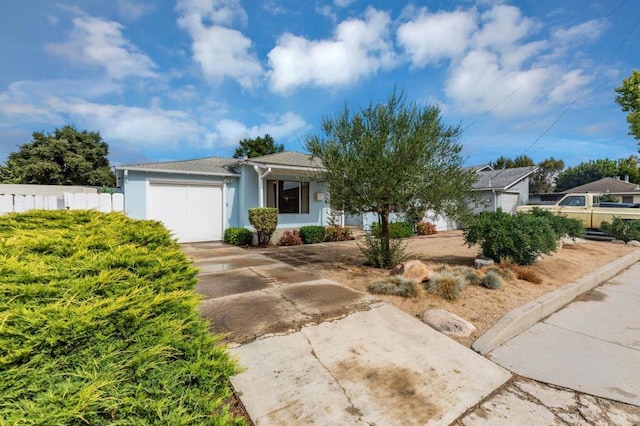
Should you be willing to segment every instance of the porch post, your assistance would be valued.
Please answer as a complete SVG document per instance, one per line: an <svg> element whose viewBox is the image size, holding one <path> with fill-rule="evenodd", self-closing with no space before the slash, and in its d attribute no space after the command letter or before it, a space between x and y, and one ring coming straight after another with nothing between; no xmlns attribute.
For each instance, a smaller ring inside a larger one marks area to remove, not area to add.
<svg viewBox="0 0 640 426"><path fill-rule="evenodd" d="M258 175L258 181L259 203L259 207L264 207L264 179L267 175L271 173L271 169L270 167L265 170L264 173L261 173L261 169L257 166L254 166L254 169Z"/></svg>

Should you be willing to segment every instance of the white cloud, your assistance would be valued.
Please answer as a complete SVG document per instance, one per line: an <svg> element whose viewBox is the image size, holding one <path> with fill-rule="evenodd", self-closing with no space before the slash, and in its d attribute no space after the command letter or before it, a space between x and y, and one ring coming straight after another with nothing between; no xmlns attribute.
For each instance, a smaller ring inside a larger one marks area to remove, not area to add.
<svg viewBox="0 0 640 426"><path fill-rule="evenodd" d="M475 11L471 10L467 11L442 12L431 14L425 9L421 9L416 18L399 26L397 33L398 42L409 55L414 66L423 66L429 63L437 62L442 59L449 59L461 55L468 47L470 34L476 29L476 20Z"/></svg>
<svg viewBox="0 0 640 426"><path fill-rule="evenodd" d="M351 4L355 2L355 0L334 0L334 4L338 7L347 7L351 5Z"/></svg>
<svg viewBox="0 0 640 426"><path fill-rule="evenodd" d="M155 5L147 3L142 0L117 0L118 13L121 18L130 21L135 21L154 10Z"/></svg>
<svg viewBox="0 0 640 426"><path fill-rule="evenodd" d="M236 146L240 140L247 138L254 138L268 133L276 139L285 138L297 134L310 128L309 124L300 116L292 112L288 112L280 116L271 116L266 123L249 127L242 123L235 120L227 119L222 119L215 123L214 131L207 135L208 145Z"/></svg>
<svg viewBox="0 0 640 426"><path fill-rule="evenodd" d="M572 70L562 75L559 82L549 93L549 101L553 103L565 103L570 102L577 98L584 87L593 80L593 76L588 76L583 74L582 70Z"/></svg>
<svg viewBox="0 0 640 426"><path fill-rule="evenodd" d="M481 19L482 24L481 28L473 37L476 45L481 48L490 48L501 49L512 45L533 32L537 27L534 22L530 19L522 17L521 11L517 7L506 5L497 5L482 14Z"/></svg>
<svg viewBox="0 0 640 426"><path fill-rule="evenodd" d="M103 68L110 77L120 79L131 77L155 77L155 65L149 57L141 52L129 41L122 34L123 26L116 22L103 20L87 16L73 18L73 28L68 41L63 43L54 43L46 45L46 49L50 52L66 59L72 63L78 63Z"/></svg>
<svg viewBox="0 0 640 426"><path fill-rule="evenodd" d="M584 41L595 41L600 37L607 25L605 19L601 19L597 20L592 20L570 27L566 29L560 28L553 32L553 38L561 43L568 43Z"/></svg>
<svg viewBox="0 0 640 426"><path fill-rule="evenodd" d="M363 77L376 73L379 69L389 69L396 65L396 57L392 43L389 39L389 31L390 19L387 13L368 8L363 19L352 19L341 22L336 28L332 39L314 41L287 32L279 38L276 46L268 54L271 69L269 76L272 90L279 93L285 93L300 86L311 85L326 87L344 86L352 83Z"/></svg>
<svg viewBox="0 0 640 426"><path fill-rule="evenodd" d="M180 16L178 20L179 25L188 32L192 39L193 58L201 67L204 74L208 79L219 82L228 77L237 80L243 87L248 88L254 87L264 71L255 54L251 51L252 45L251 40L239 31L227 27L237 22L245 26L247 22L247 16L238 1L222 0L180 0L177 5Z"/></svg>

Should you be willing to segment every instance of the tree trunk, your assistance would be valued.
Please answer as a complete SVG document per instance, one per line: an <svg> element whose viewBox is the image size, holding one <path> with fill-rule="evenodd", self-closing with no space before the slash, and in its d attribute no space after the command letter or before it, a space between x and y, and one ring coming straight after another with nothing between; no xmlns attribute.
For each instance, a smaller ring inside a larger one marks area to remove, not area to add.
<svg viewBox="0 0 640 426"><path fill-rule="evenodd" d="M391 265L392 261L391 256L390 242L389 231L389 209L385 209L380 212L380 227L381 235L380 241L382 253L383 263L383 267L389 268L396 265Z"/></svg>

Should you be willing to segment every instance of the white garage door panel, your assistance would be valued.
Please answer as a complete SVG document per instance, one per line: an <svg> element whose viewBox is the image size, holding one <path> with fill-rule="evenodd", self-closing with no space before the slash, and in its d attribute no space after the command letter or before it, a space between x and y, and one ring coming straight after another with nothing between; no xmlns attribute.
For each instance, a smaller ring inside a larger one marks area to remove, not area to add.
<svg viewBox="0 0 640 426"><path fill-rule="evenodd" d="M501 206L503 211L509 213L515 213L518 204L519 194L502 193L501 198Z"/></svg>
<svg viewBox="0 0 640 426"><path fill-rule="evenodd" d="M216 186L159 183L149 183L147 218L161 221L174 235L181 242L213 241L222 239L222 186Z"/></svg>

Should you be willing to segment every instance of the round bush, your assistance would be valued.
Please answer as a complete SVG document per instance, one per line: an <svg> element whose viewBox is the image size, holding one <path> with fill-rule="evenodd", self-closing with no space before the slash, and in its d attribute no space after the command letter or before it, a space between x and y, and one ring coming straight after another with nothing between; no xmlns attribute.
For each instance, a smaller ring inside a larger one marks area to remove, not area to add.
<svg viewBox="0 0 640 426"><path fill-rule="evenodd" d="M465 280L459 275L453 272L444 272L436 275L429 280L428 289L429 293L438 295L446 300L452 301L458 299L461 291L465 286Z"/></svg>
<svg viewBox="0 0 640 426"><path fill-rule="evenodd" d="M302 226L299 231L300 236L304 244L312 244L324 242L326 235L326 228L323 226Z"/></svg>
<svg viewBox="0 0 640 426"><path fill-rule="evenodd" d="M500 275L494 270L492 270L487 272L482 280L481 285L489 289L499 289L503 286L504 282Z"/></svg>
<svg viewBox="0 0 640 426"><path fill-rule="evenodd" d="M250 245L253 237L252 232L245 228L229 228L225 229L223 241L228 244L239 246Z"/></svg>

